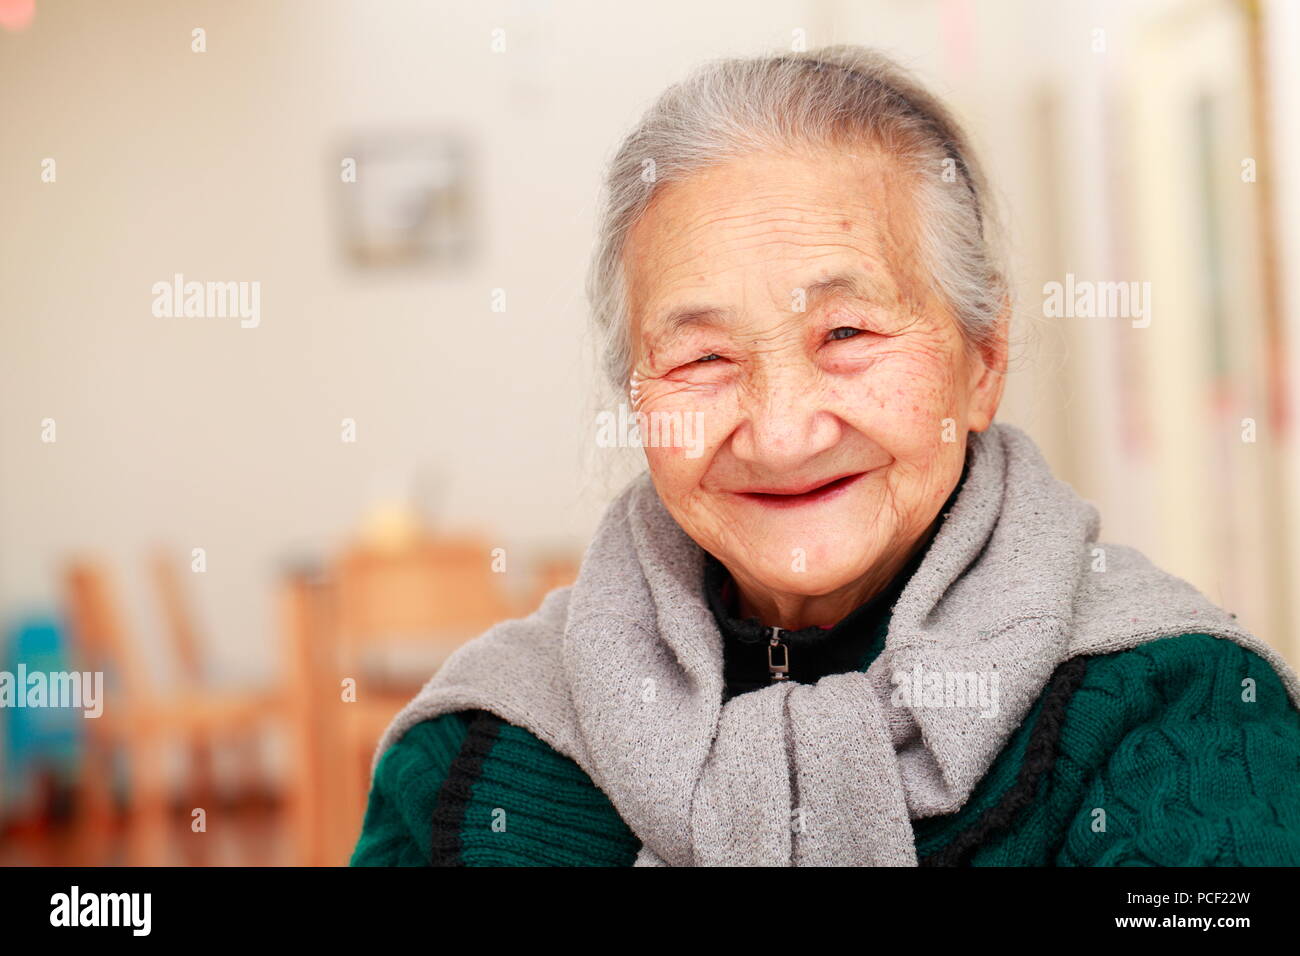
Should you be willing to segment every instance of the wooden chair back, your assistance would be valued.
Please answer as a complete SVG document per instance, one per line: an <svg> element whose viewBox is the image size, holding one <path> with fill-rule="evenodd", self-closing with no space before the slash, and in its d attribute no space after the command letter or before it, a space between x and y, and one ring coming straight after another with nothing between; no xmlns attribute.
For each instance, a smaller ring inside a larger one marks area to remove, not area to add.
<svg viewBox="0 0 1300 956"><path fill-rule="evenodd" d="M163 549L157 549L151 556L151 571L154 585L162 607L165 632L181 676L192 684L200 684L204 676L204 662L201 637L177 570L177 565L172 555Z"/></svg>
<svg viewBox="0 0 1300 956"><path fill-rule="evenodd" d="M121 688L123 700L140 703L151 698L151 683L145 662L125 632L108 571L100 562L89 559L76 559L68 564L65 571L65 583L71 629L77 646L88 668L111 674Z"/></svg>

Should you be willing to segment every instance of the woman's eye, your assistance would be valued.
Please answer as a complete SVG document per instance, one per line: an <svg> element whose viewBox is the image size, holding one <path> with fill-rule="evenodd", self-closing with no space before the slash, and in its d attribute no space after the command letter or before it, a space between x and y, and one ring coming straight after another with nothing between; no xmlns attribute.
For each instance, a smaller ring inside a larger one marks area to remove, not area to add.
<svg viewBox="0 0 1300 956"><path fill-rule="evenodd" d="M830 340L837 340L849 338L861 334L862 330L851 327L840 327L831 331L828 336Z"/></svg>
<svg viewBox="0 0 1300 956"><path fill-rule="evenodd" d="M717 363L722 360L722 356L716 353L707 353L695 359L688 361L681 365L677 366L673 369L674 372L685 373L699 366Z"/></svg>

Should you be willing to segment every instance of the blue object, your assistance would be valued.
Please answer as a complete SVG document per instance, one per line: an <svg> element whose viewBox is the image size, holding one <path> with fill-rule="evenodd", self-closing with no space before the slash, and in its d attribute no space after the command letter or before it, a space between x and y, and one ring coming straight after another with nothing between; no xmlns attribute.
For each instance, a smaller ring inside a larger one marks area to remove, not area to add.
<svg viewBox="0 0 1300 956"><path fill-rule="evenodd" d="M0 758L3 762L1 801L6 807L30 797L38 771L45 769L66 780L73 780L80 751L81 723L85 720L80 709L60 707L5 707L0 707L0 730L5 742ZM0 652L0 669L17 678L20 664L24 664L28 673L39 671L48 674L76 669L67 632L54 616L34 615L22 620L12 628Z"/></svg>

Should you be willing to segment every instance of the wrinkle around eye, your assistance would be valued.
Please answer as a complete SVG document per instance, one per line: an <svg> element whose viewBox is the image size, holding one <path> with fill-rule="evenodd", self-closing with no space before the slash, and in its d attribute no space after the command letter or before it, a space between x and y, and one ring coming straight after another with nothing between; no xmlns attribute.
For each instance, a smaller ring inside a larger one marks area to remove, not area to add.
<svg viewBox="0 0 1300 956"><path fill-rule="evenodd" d="M715 352L702 353L698 358L684 362L671 368L666 374L671 375L693 369L722 365L728 362L725 356Z"/></svg>
<svg viewBox="0 0 1300 956"><path fill-rule="evenodd" d="M673 369L663 377L663 381L670 383L679 388L710 387L725 382L736 369L733 363L721 355L707 361L699 359L681 365Z"/></svg>

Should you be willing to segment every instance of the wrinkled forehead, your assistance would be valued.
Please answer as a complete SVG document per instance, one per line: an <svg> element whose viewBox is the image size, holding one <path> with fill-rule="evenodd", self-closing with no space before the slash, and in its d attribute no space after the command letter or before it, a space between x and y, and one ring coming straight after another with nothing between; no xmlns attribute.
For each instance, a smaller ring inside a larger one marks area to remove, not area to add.
<svg viewBox="0 0 1300 956"><path fill-rule="evenodd" d="M911 297L913 234L909 187L895 165L871 154L831 153L805 157L757 155L699 172L686 180L664 185L630 233L622 255L634 333L656 339L699 323L766 311L788 311L821 294L855 296L885 307Z"/></svg>

